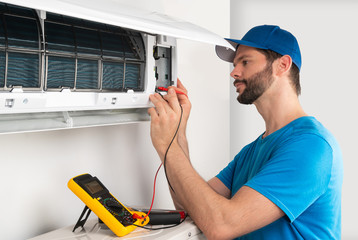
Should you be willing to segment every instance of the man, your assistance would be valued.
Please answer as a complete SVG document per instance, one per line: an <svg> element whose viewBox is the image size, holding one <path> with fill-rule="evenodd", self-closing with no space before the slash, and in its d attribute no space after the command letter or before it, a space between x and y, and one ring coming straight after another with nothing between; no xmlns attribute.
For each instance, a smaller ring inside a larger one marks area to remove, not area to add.
<svg viewBox="0 0 358 240"><path fill-rule="evenodd" d="M340 239L341 223L341 193L343 169L341 152L333 136L313 117L306 115L297 98L300 93L299 74L301 66L301 54L296 38L290 33L276 26L263 25L252 28L241 40L228 39L236 48L236 52L217 46L217 53L220 58L233 63L234 68L231 73L238 96L238 102L245 104L254 104L265 122L266 130L253 142L244 147L230 164L215 177L206 183L191 166L185 130L191 107L189 100L185 95L175 93L175 89L187 93L180 80L177 87L171 87L164 98L157 94L149 96L155 107L148 110L151 117L151 136L153 144L165 165L168 179L173 189L172 194L176 207L185 209L208 239ZM175 138L169 149L168 147L174 135ZM177 136L175 133L180 122Z"/></svg>

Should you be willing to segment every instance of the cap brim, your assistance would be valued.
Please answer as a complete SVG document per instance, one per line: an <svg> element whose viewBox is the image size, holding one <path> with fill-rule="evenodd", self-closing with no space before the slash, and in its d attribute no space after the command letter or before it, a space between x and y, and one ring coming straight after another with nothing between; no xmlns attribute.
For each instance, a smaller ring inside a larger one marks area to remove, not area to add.
<svg viewBox="0 0 358 240"><path fill-rule="evenodd" d="M235 58L236 52L229 48L217 45L216 44L216 48L215 48L217 56L221 59L228 62L233 62L234 58ZM268 49L265 47L263 47L257 44L242 40L230 39L226 39L236 50L238 46L239 45L243 45L257 48L264 49Z"/></svg>
<svg viewBox="0 0 358 240"><path fill-rule="evenodd" d="M216 45L215 50L218 57L223 60L229 62L233 62L234 58L235 58L236 52L230 48L222 46ZM238 44L234 42L229 40L230 39L226 39L234 48L235 49Z"/></svg>

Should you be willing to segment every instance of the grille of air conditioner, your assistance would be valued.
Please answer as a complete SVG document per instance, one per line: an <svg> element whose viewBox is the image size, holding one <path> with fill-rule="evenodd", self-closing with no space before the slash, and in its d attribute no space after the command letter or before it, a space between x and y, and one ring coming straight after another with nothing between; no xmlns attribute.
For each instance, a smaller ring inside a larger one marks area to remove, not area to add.
<svg viewBox="0 0 358 240"><path fill-rule="evenodd" d="M46 19L40 19L35 10L13 6L6 4L0 3L1 18L0 19L0 90L11 91L16 88L22 91L60 91L67 88L73 91L112 91L125 92L129 90L138 91L143 91L143 84L145 64L145 50L142 33L117 27L51 13L46 13Z"/></svg>

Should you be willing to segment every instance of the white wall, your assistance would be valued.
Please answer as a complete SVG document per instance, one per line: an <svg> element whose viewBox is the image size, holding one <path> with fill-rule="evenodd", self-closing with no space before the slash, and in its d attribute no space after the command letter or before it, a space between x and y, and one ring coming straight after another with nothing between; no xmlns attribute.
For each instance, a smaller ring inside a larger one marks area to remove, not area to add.
<svg viewBox="0 0 358 240"><path fill-rule="evenodd" d="M127 204L149 206L151 199L154 174L160 162L150 142L149 122L115 126L18 134L0 135L1 156L0 167L0 180L2 184L0 212L1 239L25 239L60 227L75 224L84 206L81 202L66 186L69 179L79 174L87 172L98 177L120 201ZM205 179L210 178L226 165L229 160L229 86L227 78L229 66L216 58L213 45L181 40L178 42L179 76L188 89L193 108L188 129L188 134L192 161L194 166ZM185 1L138 0L128 1L120 0L124 3L172 15L204 27L223 36L229 36L229 14L230 0L220 2L203 0ZM163 171L161 171L157 183L157 192L154 207L173 208Z"/></svg>
<svg viewBox="0 0 358 240"><path fill-rule="evenodd" d="M290 31L297 37L301 48L303 63L301 73L302 93L301 102L307 113L314 116L326 126L336 137L342 148L344 160L344 176L342 214L342 239L358 239L358 234L356 217L358 213L357 203L358 197L356 193L358 178L356 171L358 167L356 149L358 130L357 98L358 80L357 74L358 32L356 25L358 21L358 2L349 0L333 1L314 1L304 0L298 1L276 0L245 0L239 1L231 0L231 36L240 38L253 26L264 24L274 24ZM253 140L264 131L264 123L254 106L241 106L236 101L236 94L233 87L231 93L231 119L230 156L232 157L246 144Z"/></svg>

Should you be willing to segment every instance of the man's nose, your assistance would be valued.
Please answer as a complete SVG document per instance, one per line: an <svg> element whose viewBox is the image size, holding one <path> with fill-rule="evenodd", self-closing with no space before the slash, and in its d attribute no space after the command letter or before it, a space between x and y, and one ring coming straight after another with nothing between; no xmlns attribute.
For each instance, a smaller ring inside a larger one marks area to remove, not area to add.
<svg viewBox="0 0 358 240"><path fill-rule="evenodd" d="M239 67L240 66L236 66L236 68L235 66L230 75L230 76L235 79L240 79L242 77L242 73Z"/></svg>

